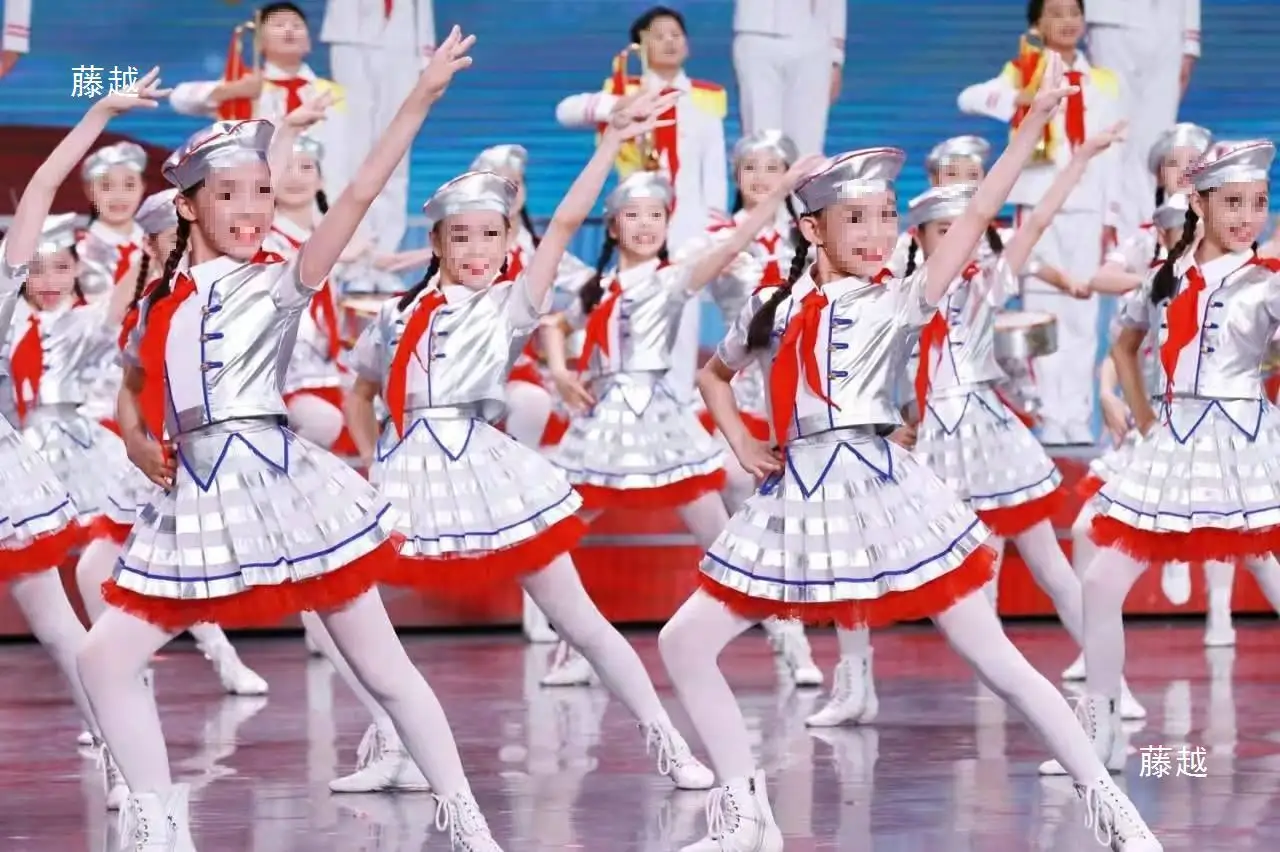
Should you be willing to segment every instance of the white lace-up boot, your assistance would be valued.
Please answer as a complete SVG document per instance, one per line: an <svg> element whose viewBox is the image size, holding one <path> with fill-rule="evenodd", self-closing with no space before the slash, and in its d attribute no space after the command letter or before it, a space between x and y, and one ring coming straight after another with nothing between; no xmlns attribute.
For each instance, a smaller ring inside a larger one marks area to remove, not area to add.
<svg viewBox="0 0 1280 852"><path fill-rule="evenodd" d="M130 791L107 746L99 740L95 745L98 750L98 762L103 774L103 787L106 794L106 810L111 811L119 811L124 807L130 796Z"/></svg>
<svg viewBox="0 0 1280 852"><path fill-rule="evenodd" d="M725 786L713 789L708 796L706 808L708 836L699 841L684 847L680 852L783 852L783 837L774 817L768 799L764 772L758 769L753 775L732 780Z"/></svg>
<svg viewBox="0 0 1280 852"><path fill-rule="evenodd" d="M189 785L174 785L166 794L148 793L131 794L121 809L119 826L120 852L196 852L190 832L189 805Z"/></svg>
<svg viewBox="0 0 1280 852"><path fill-rule="evenodd" d="M1122 728L1118 702L1097 696L1086 696L1076 704L1076 716L1093 745L1097 755L1109 771L1115 773L1123 771L1127 757L1127 743ZM1039 766L1040 775L1063 776L1069 774L1058 760L1049 760Z"/></svg>
<svg viewBox="0 0 1280 852"><path fill-rule="evenodd" d="M595 678L595 673L590 663L574 648L562 639L557 646L551 668L539 683L545 687L587 686L592 684Z"/></svg>
<svg viewBox="0 0 1280 852"><path fill-rule="evenodd" d="M423 792L430 791L428 781L395 734L383 734L377 724L369 726L359 746L357 757L357 767L355 773L330 781L329 788L333 793Z"/></svg>
<svg viewBox="0 0 1280 852"><path fill-rule="evenodd" d="M504 852L492 836L486 821L480 810L476 801L470 792L464 792L447 799L436 796L436 818L435 822L437 830L448 833L453 852Z"/></svg>
<svg viewBox="0 0 1280 852"><path fill-rule="evenodd" d="M823 683L823 674L814 662L810 646L802 622L791 620L769 619L763 623L771 645L787 667L793 682L798 687L818 687Z"/></svg>
<svg viewBox="0 0 1280 852"><path fill-rule="evenodd" d="M658 771L671 779L679 790L707 790L715 784L714 772L695 757L687 743L669 719L664 718L640 726L646 737L646 753L656 752Z"/></svg>
<svg viewBox="0 0 1280 852"><path fill-rule="evenodd" d="M1076 784L1076 790L1086 803L1086 824L1094 829L1096 840L1113 852L1163 852L1163 846L1148 827L1127 795L1120 789L1112 778L1105 776L1086 786Z"/></svg>
<svg viewBox="0 0 1280 852"><path fill-rule="evenodd" d="M1075 660L1062 672L1062 679L1065 681L1084 681L1086 678L1086 666L1083 652L1081 652Z"/></svg>
<svg viewBox="0 0 1280 852"><path fill-rule="evenodd" d="M878 698L876 694L872 666L872 653L869 649L865 657L843 657L836 668L833 688L827 704L819 711L806 719L805 724L811 727L832 727L849 724L866 724L872 722L878 714Z"/></svg>
<svg viewBox="0 0 1280 852"><path fill-rule="evenodd" d="M197 646L205 657L213 666L226 693L238 696L261 696L268 694L269 686L267 682L241 660L233 646L225 642L208 647L197 641Z"/></svg>

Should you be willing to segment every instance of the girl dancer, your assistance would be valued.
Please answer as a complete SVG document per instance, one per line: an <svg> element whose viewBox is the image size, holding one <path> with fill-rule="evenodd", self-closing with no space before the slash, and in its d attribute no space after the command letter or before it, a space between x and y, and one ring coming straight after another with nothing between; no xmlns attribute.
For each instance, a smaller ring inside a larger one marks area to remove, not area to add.
<svg viewBox="0 0 1280 852"><path fill-rule="evenodd" d="M1129 301L1112 354L1136 426L1144 436L1096 496L1092 533L1099 550L1085 572L1087 696L1080 706L1081 718L1100 755L1109 755L1119 732L1116 703L1124 660L1122 605L1135 580L1150 566L1177 560L1246 560L1269 602L1280 610L1280 567L1271 555L1280 545L1280 415L1262 392L1261 362L1280 323L1280 262L1259 259L1251 248L1268 220L1268 171L1276 152L1271 141L1215 144L1189 171L1193 192L1181 237L1150 281L1148 299ZM1163 392L1158 420L1141 375L1138 355L1149 330L1156 330Z"/></svg>
<svg viewBox="0 0 1280 852"><path fill-rule="evenodd" d="M764 775L753 763L745 722L715 661L724 646L755 620L770 615L790 615L853 626L929 616L990 686L1025 712L1056 754L1061 754L1114 847L1129 852L1161 848L1090 748L1062 696L1015 650L980 588L990 579L995 555L985 544L987 529L918 459L880 437L900 421L891 397L912 335L925 326L1001 205L1058 103L1073 90L1062 85L1062 65L1054 58L1021 129L924 265L904 280L882 270L898 233L893 184L905 155L894 149L867 149L833 159L795 190L804 207L803 237L787 283L754 297L699 378L707 405L745 468L768 479L730 522L703 562L702 587L681 608L660 635L660 649L676 688L725 782L708 800L709 836L685 852L776 852L784 846L767 798ZM770 359L770 398L774 435L787 443L784 454L751 437L737 412L729 381L760 350ZM816 246L816 264L804 274L809 244Z"/></svg>
<svg viewBox="0 0 1280 852"><path fill-rule="evenodd" d="M783 281L782 271L791 265L797 235L795 209L789 197L774 219L757 233L745 252L707 288L727 324L733 323L752 293L762 286L775 286ZM731 219L710 226L708 236L712 241L726 237L774 190L799 157L793 140L777 130L764 130L742 138L735 145L731 156L737 192ZM763 624L773 649L788 670L795 685L805 687L821 686L822 672L815 664L802 622L769 618ZM764 394L764 376L758 369L746 369L735 378L733 386L739 409L754 436L767 439L769 429ZM755 489L755 481L731 456L726 463L726 486L721 494L728 513L734 513ZM679 255L689 256L706 249L707 238L685 245ZM698 417L707 431L716 434L715 424L704 407Z"/></svg>
<svg viewBox="0 0 1280 852"><path fill-rule="evenodd" d="M696 256L672 264L667 261L666 237L672 197L670 184L657 173L639 172L622 181L605 200L608 233L593 277L564 316L567 327L586 330L583 357L585 383L566 369L564 328L555 324L544 329L550 367L561 395L575 411L568 431L550 455L582 496L586 509L673 507L701 545L709 546L728 519L719 493L726 485L722 451L664 381L670 367L672 342L685 302L699 294L750 242L763 227L774 221L800 171L797 165L730 235ZM563 656L543 681L580 682L591 677L590 664L575 650ZM620 256L617 267L605 272L616 250Z"/></svg>
<svg viewBox="0 0 1280 852"><path fill-rule="evenodd" d="M89 527L89 542L81 552L76 569L77 586L90 621L96 621L106 608L101 589L119 558L136 514L150 499L152 486L134 466L128 464L125 474L107 496L112 508L111 516L99 516ZM138 209L137 220L143 253L138 269L135 297L143 291L150 270L160 268L162 258L167 257L176 241L177 215L174 205L176 191L170 190L147 197ZM223 631L214 624L193 625L190 631L203 655L212 663L226 692L233 695L251 696L267 694L268 686L264 679L243 663ZM137 321L136 309L126 315L120 341L125 340ZM117 809L127 795L127 790L116 785L116 794L108 798L108 806ZM81 745L92 745L93 735L87 731L80 736ZM128 291L128 281L115 288ZM144 677L150 685L152 675L149 669Z"/></svg>
<svg viewBox="0 0 1280 852"><path fill-rule="evenodd" d="M471 63L466 53L474 41L454 27L360 170L292 263L259 250L274 211L267 149L273 128L264 120L220 123L198 133L167 160L164 174L178 189L179 239L127 353L129 366L119 408L131 458L165 491L140 513L114 578L104 590L111 607L93 627L78 660L81 677L132 790L123 835L126 849L166 843L180 852L191 851L186 787L172 783L156 707L137 677L149 659L176 631L195 623L269 619L309 609L322 612L328 631L367 687L389 711L417 762L425 768L438 797L437 825L450 830L454 849L491 852L499 850L472 796L439 701L404 653L373 585L398 572L390 506L349 467L283 428L281 350L360 221L456 72ZM278 167L295 141L287 130L269 153ZM178 271L189 242L190 264ZM168 428L169 442L153 440Z"/></svg>
<svg viewBox="0 0 1280 852"><path fill-rule="evenodd" d="M1057 541L1051 519L1065 500L1061 474L1025 424L1006 407L995 387L1005 377L994 356L995 320L1034 246L1091 161L1115 142L1123 128L1117 127L1084 143L1004 249L990 224L985 232L989 247L985 261L970 261L921 334L914 386L919 421L915 452L956 495L965 501L994 535L988 542L997 553L994 575L986 590L993 604L1006 539L1014 540L1038 584L1048 593L1066 628L1079 645L1083 637L1079 582ZM872 674L868 631L837 630L842 654L830 703L806 722L818 727L871 721L879 710ZM911 201L907 225L914 234L905 269L908 276L915 271L919 254L927 260L968 207L976 187L955 184L932 189ZM1129 717L1142 719L1146 711L1129 695Z"/></svg>
<svg viewBox="0 0 1280 852"><path fill-rule="evenodd" d="M494 172L470 172L443 185L423 208L438 256L422 281L402 298L388 303L357 343L353 360L359 375L352 392L363 415L352 425L365 441L377 431L372 401L381 392L392 418L378 443L371 479L401 517L397 528L406 538L401 555L421 565L420 586L452 589L516 577L574 645L599 665L604 678L638 718L648 742L657 746L659 769L683 789L708 789L715 777L696 760L665 713L636 653L590 602L568 554L587 527L575 514L582 502L561 473L539 454L489 425L500 418L512 349L539 326L564 247L589 213L623 142L652 130L674 99L653 93L639 96L629 109L616 114L590 163L564 199L527 266L514 281L501 281L517 187Z"/></svg>

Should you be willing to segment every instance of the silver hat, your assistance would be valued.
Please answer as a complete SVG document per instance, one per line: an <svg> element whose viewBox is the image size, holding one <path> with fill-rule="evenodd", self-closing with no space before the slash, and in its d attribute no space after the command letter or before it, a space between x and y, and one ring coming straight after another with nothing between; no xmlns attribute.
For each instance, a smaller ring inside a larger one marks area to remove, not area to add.
<svg viewBox="0 0 1280 852"><path fill-rule="evenodd" d="M796 187L795 194L804 206L806 212L814 213L832 204L870 194L893 190L895 181L907 156L901 149L880 147L847 152L827 160L819 170L805 179Z"/></svg>
<svg viewBox="0 0 1280 852"><path fill-rule="evenodd" d="M486 171L471 171L451 180L440 187L424 205L423 210L429 232L446 217L466 212L493 211L509 218L519 189L511 181L495 173Z"/></svg>
<svg viewBox="0 0 1280 852"><path fill-rule="evenodd" d="M906 223L907 227L915 228L930 222L955 219L964 212L978 187L973 184L955 184L950 186L934 187L910 201Z"/></svg>
<svg viewBox="0 0 1280 852"><path fill-rule="evenodd" d="M1190 122L1181 122L1160 134L1149 152L1148 163L1149 170L1154 174L1159 174L1164 159L1176 148L1192 148L1202 155L1213 142L1213 135L1208 129Z"/></svg>
<svg viewBox="0 0 1280 852"><path fill-rule="evenodd" d="M470 165L470 171L481 171L498 172L507 171L523 177L528 161L528 152L523 146L516 144L502 144L487 148L480 152Z"/></svg>
<svg viewBox="0 0 1280 852"><path fill-rule="evenodd" d="M323 160L325 150L322 142L314 136L309 134L304 133L297 136L293 148L294 152L306 156L310 157L318 163Z"/></svg>
<svg viewBox="0 0 1280 852"><path fill-rule="evenodd" d="M261 119L217 122L192 135L166 159L163 168L163 177L180 190L185 191L205 180L214 169L237 165L247 162L267 162L274 126L268 121Z"/></svg>
<svg viewBox="0 0 1280 852"><path fill-rule="evenodd" d="M1269 139L1215 143L1188 171L1188 177L1195 189L1200 192L1216 189L1226 184L1268 180L1270 167L1275 155L1275 146Z"/></svg>
<svg viewBox="0 0 1280 852"><path fill-rule="evenodd" d="M789 167L799 159L798 149L790 137L778 130L761 130L743 137L733 147L731 161L735 172L739 167L742 159L753 154L764 152L771 153L780 158Z"/></svg>
<svg viewBox="0 0 1280 852"><path fill-rule="evenodd" d="M77 215L73 213L46 216L43 222L38 246L36 250L37 255L51 254L74 247L77 242Z"/></svg>
<svg viewBox="0 0 1280 852"><path fill-rule="evenodd" d="M672 187L668 179L658 172L638 171L623 179L606 198L604 210L606 219L613 219L629 201L641 199L657 199L662 201L669 211L674 199Z"/></svg>
<svg viewBox="0 0 1280 852"><path fill-rule="evenodd" d="M1179 192L1168 197L1161 206L1156 209L1153 215L1153 221L1158 230L1178 229L1182 228L1185 222L1187 213L1190 209L1188 196Z"/></svg>
<svg viewBox="0 0 1280 852"><path fill-rule="evenodd" d="M987 139L974 135L964 135L947 139L933 147L925 159L926 171L936 172L947 162L954 159L971 159L984 166L990 155L991 146Z"/></svg>
<svg viewBox="0 0 1280 852"><path fill-rule="evenodd" d="M175 201L179 191L174 188L150 195L144 199L134 217L137 224L149 236L161 234L177 226L178 218Z"/></svg>
<svg viewBox="0 0 1280 852"><path fill-rule="evenodd" d="M148 159L145 150L139 145L133 142L123 141L97 149L84 160L81 170L82 179L88 181L104 175L113 167L124 166L140 174L145 171Z"/></svg>

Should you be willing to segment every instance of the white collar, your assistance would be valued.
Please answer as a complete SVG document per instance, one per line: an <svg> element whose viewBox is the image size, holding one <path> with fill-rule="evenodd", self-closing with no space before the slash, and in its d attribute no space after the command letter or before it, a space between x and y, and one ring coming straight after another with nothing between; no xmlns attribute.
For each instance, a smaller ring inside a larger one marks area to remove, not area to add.
<svg viewBox="0 0 1280 852"><path fill-rule="evenodd" d="M656 273L661 263L656 257L623 271L619 271L616 267L610 272L608 277L618 280L619 284L624 286L642 281Z"/></svg>
<svg viewBox="0 0 1280 852"><path fill-rule="evenodd" d="M833 301L845 295L869 288L885 287L888 281L878 284L866 279L851 276L827 282L821 289L829 301ZM797 302L807 296L809 292L818 289L812 278L812 265L797 282L792 291L792 299Z"/></svg>
<svg viewBox="0 0 1280 852"><path fill-rule="evenodd" d="M281 215L276 215L273 219L271 228L288 238L299 243L304 243L310 238L312 231Z"/></svg>
<svg viewBox="0 0 1280 852"><path fill-rule="evenodd" d="M671 88L686 92L692 90L692 81L682 69L670 82L665 81L656 74L651 71L645 75L645 80L648 85L660 87L658 89Z"/></svg>
<svg viewBox="0 0 1280 852"><path fill-rule="evenodd" d="M1207 284L1216 284L1251 262L1254 256L1252 250L1246 250L1241 252L1223 255L1199 266L1201 272Z"/></svg>
<svg viewBox="0 0 1280 852"><path fill-rule="evenodd" d="M127 243L140 246L145 236L141 228L136 222L132 222L129 234L123 234L99 220L95 220L88 227L88 233L109 246L119 246Z"/></svg>
<svg viewBox="0 0 1280 852"><path fill-rule="evenodd" d="M192 280L198 293L204 294L209 292L215 283L248 263L247 261L240 261L228 256L221 256L194 266L189 266L188 256L184 256L178 271L186 273Z"/></svg>
<svg viewBox="0 0 1280 852"><path fill-rule="evenodd" d="M264 61L262 68L263 77L268 81L283 81L297 78L311 80L316 79L316 75L306 62L301 64L296 74L290 74L272 63Z"/></svg>

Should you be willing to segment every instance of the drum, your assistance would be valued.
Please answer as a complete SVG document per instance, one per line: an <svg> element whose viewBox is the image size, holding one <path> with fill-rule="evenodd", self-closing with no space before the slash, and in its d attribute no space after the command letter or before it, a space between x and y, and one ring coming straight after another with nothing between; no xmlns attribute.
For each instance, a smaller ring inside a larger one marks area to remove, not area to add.
<svg viewBox="0 0 1280 852"><path fill-rule="evenodd" d="M1037 312L1005 311L997 315L995 323L995 355L999 362L1025 362L1031 359L1053 354L1057 349L1056 330L1056 318L1050 314Z"/></svg>
<svg viewBox="0 0 1280 852"><path fill-rule="evenodd" d="M342 298L340 305L340 330L344 343L349 347L354 345L359 336L376 318L381 307L388 299L397 297L381 294L353 294Z"/></svg>

